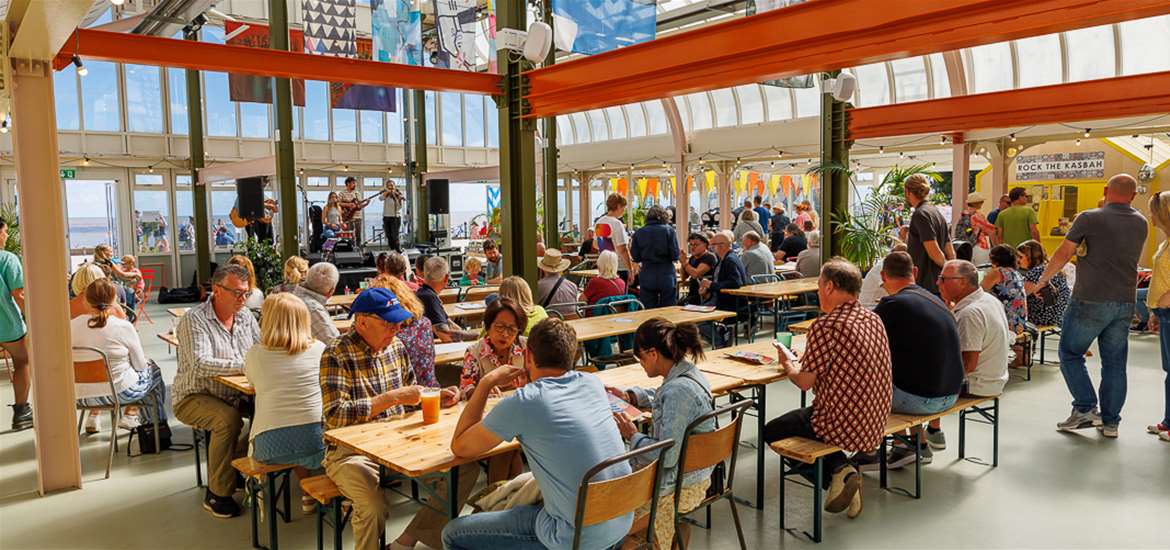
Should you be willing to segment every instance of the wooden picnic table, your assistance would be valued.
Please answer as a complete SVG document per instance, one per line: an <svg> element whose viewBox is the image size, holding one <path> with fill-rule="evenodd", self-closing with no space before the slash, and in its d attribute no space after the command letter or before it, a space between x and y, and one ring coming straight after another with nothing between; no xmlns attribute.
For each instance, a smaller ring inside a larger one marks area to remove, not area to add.
<svg viewBox="0 0 1170 550"><path fill-rule="evenodd" d="M245 375L240 374L238 375L226 375L216 376L215 380L220 383L246 395L255 395L255 389Z"/></svg>
<svg viewBox="0 0 1170 550"><path fill-rule="evenodd" d="M167 313L176 318L180 318L184 316L186 312L190 310L190 307L176 307L174 308L167 308Z"/></svg>
<svg viewBox="0 0 1170 550"><path fill-rule="evenodd" d="M811 330L811 326L817 319L813 318L795 323L788 324L787 330L795 334L805 334Z"/></svg>
<svg viewBox="0 0 1170 550"><path fill-rule="evenodd" d="M580 342L633 333L644 322L652 318L661 317L677 324L717 321L736 316L735 312L716 310L707 312L689 311L680 306L666 307L575 319L566 322L575 329Z"/></svg>
<svg viewBox="0 0 1170 550"><path fill-rule="evenodd" d="M486 308L486 303L482 300L476 300L454 303L445 303L444 308L449 318L456 319L461 319L466 318L470 319L480 317L484 315Z"/></svg>
<svg viewBox="0 0 1170 550"><path fill-rule="evenodd" d="M778 363L774 362L768 365L754 365L729 357L731 354L742 351L758 353L776 359L777 353L771 341L762 341L707 351L706 359L698 364L698 368L705 373L736 377L752 384L769 384L783 379L787 376L779 370Z"/></svg>
<svg viewBox="0 0 1170 550"><path fill-rule="evenodd" d="M641 366L636 364L602 370L595 373L605 385L622 389L636 386L647 389L656 389L661 386L664 380L662 377L648 377ZM745 381L741 378L711 373L704 373L707 377L714 395L723 395L745 386Z"/></svg>
<svg viewBox="0 0 1170 550"><path fill-rule="evenodd" d="M791 280L743 286L735 289L724 289L720 292L731 295L752 298L775 300L789 296L793 296L817 290L818 280L814 278L803 278Z"/></svg>

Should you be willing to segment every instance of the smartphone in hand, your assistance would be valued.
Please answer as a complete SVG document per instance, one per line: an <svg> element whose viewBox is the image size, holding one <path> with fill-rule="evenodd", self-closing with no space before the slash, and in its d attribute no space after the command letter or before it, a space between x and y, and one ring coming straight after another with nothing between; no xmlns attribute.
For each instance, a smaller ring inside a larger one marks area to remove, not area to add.
<svg viewBox="0 0 1170 550"><path fill-rule="evenodd" d="M790 362L799 360L794 352L786 345L779 341L773 341L773 346Z"/></svg>

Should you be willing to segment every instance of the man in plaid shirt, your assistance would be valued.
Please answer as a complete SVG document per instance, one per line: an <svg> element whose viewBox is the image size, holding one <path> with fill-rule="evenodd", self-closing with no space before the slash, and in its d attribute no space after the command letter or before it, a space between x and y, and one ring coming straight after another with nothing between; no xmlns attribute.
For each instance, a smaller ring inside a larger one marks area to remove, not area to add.
<svg viewBox="0 0 1170 550"><path fill-rule="evenodd" d="M352 330L331 342L322 355L320 376L324 414L327 429L383 420L406 413L406 407L419 405L421 387L414 384L414 377L403 344L395 338L402 323L413 316L400 303L393 292L384 288L371 288L361 293L350 307L351 316L355 317ZM355 535L355 548L362 550L380 549L380 536L384 530L386 506L380 485L378 465L369 458L346 449L330 446L323 464L327 473L345 497L353 502L352 522ZM390 547L394 549L412 548L419 540L434 548L441 548L441 531L449 518L429 506L423 506L403 533ZM478 467L473 463L458 468L459 505L468 497L478 476ZM443 407L458 403L457 388L446 388L442 395ZM436 494L446 494L445 483L436 483Z"/></svg>

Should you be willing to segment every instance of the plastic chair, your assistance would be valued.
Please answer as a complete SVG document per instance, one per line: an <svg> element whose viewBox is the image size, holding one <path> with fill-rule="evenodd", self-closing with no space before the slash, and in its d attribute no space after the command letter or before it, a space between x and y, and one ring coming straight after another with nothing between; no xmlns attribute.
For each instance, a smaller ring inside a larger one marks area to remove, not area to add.
<svg viewBox="0 0 1170 550"><path fill-rule="evenodd" d="M733 483L736 467L741 429L744 412L754 404L752 400L743 400L708 413L694 420L686 429L679 455L674 498L675 520L675 540L680 548L686 549L686 545L678 529L687 513L703 508L707 508L707 521L710 526L710 505L721 499L728 499L741 550L745 550L746 546L733 492ZM678 509L681 496L682 483L686 474L721 464L729 460L726 469L726 480L722 487L715 487L694 509L683 512ZM715 419L725 414L733 414L732 422L713 431L700 433L696 431L708 420Z"/></svg>
<svg viewBox="0 0 1170 550"><path fill-rule="evenodd" d="M130 403L143 403L157 411L161 405L156 403L153 394L148 394L141 399L123 403L114 386L108 356L101 349L85 346L73 346L73 366L75 374L75 384L108 384L110 392L109 397L113 400L113 405L83 405L80 401L75 405L80 412L78 422L78 432L80 433L86 415L93 410L109 410L111 415L111 440L105 478L109 479L114 454L117 449L117 430L123 407ZM160 449L158 419L156 414L152 414L154 427L155 449ZM96 355L99 359L80 360L78 351Z"/></svg>
<svg viewBox="0 0 1170 550"><path fill-rule="evenodd" d="M139 301L137 307L137 319L145 318L150 324L154 323L146 311L145 306L152 293L156 277L156 270L152 268L141 268L142 277L145 284L143 295Z"/></svg>
<svg viewBox="0 0 1170 550"><path fill-rule="evenodd" d="M578 549L583 528L604 522L635 511L639 507L649 502L649 519L645 547L653 548L654 525L660 484L660 466L661 454L675 443L671 438L605 460L591 468L585 473L578 489L572 549ZM656 452L659 456L647 466L627 475L602 481L591 481L599 473L616 464L628 462L631 458Z"/></svg>

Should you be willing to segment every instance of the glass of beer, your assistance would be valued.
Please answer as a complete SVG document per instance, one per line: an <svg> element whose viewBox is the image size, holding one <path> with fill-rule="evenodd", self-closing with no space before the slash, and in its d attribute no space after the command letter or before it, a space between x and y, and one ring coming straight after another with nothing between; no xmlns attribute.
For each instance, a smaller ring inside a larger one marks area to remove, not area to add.
<svg viewBox="0 0 1170 550"><path fill-rule="evenodd" d="M440 415L441 391L439 388L425 388L421 390L421 407L423 415L423 423L428 425L438 423Z"/></svg>

